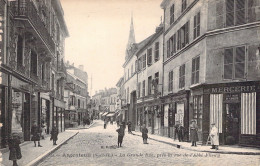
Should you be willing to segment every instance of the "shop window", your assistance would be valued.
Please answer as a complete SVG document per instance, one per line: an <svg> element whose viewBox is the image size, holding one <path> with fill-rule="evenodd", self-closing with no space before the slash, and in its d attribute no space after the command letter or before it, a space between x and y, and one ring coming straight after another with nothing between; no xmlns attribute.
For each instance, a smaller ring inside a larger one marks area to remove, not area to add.
<svg viewBox="0 0 260 166"><path fill-rule="evenodd" d="M181 67L180 65L179 72L179 88L181 89L185 87L185 65L184 63Z"/></svg>
<svg viewBox="0 0 260 166"><path fill-rule="evenodd" d="M245 50L245 46L243 46L241 47L231 48L225 49L224 54L224 79L243 79L245 76L245 57L246 59Z"/></svg>
<svg viewBox="0 0 260 166"><path fill-rule="evenodd" d="M31 62L30 60L31 64L31 75L37 76L38 74L38 69L37 71L38 65L38 56L35 51L32 50L31 53Z"/></svg>
<svg viewBox="0 0 260 166"><path fill-rule="evenodd" d="M168 75L168 91L171 92L173 91L173 71L170 71Z"/></svg>
<svg viewBox="0 0 260 166"><path fill-rule="evenodd" d="M24 52L24 40L22 36L20 35L18 35L17 48L17 66L23 66L24 64L24 54L23 56Z"/></svg>
<svg viewBox="0 0 260 166"><path fill-rule="evenodd" d="M174 21L174 4L173 4L170 9L170 23L171 25Z"/></svg>
<svg viewBox="0 0 260 166"><path fill-rule="evenodd" d="M152 93L152 76L148 77L148 95L151 95Z"/></svg>
<svg viewBox="0 0 260 166"><path fill-rule="evenodd" d="M194 29L193 34L195 40L199 35L200 37L200 12L198 12L194 17Z"/></svg>
<svg viewBox="0 0 260 166"><path fill-rule="evenodd" d="M147 66L153 65L152 64L152 48L148 48L150 49L147 49Z"/></svg>
<svg viewBox="0 0 260 166"><path fill-rule="evenodd" d="M156 63L159 59L159 42L156 42L155 45L154 60Z"/></svg>
<svg viewBox="0 0 260 166"><path fill-rule="evenodd" d="M201 95L197 96L194 96L193 99L193 120L194 118L197 122L198 127L201 131L202 127L202 114L203 110L202 105L203 101L202 101L203 99Z"/></svg>
<svg viewBox="0 0 260 166"><path fill-rule="evenodd" d="M11 124L12 128L12 132L23 132L23 112L24 114L23 109L23 93L16 90L12 90L12 121L11 119L12 126Z"/></svg>
<svg viewBox="0 0 260 166"><path fill-rule="evenodd" d="M199 56L197 57L192 59L192 84L200 83L199 82L199 73L200 61L200 57Z"/></svg>

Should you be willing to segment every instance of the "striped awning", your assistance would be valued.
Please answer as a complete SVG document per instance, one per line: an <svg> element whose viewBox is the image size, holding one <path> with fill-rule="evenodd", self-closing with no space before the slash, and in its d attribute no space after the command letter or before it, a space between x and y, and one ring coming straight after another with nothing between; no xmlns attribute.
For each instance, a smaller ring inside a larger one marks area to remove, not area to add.
<svg viewBox="0 0 260 166"><path fill-rule="evenodd" d="M210 94L210 124L215 123L215 124L218 129L219 133L222 133L222 118L223 102L223 94Z"/></svg>
<svg viewBox="0 0 260 166"><path fill-rule="evenodd" d="M115 112L110 112L105 116L107 117L111 117L115 115Z"/></svg>

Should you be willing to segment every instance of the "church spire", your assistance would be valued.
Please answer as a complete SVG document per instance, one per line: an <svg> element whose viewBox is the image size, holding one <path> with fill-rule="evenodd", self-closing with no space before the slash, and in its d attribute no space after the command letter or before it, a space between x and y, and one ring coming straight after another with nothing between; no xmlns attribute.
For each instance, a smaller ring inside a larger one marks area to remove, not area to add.
<svg viewBox="0 0 260 166"><path fill-rule="evenodd" d="M127 49L128 51L131 47L134 42L135 44L135 35L134 31L133 18L133 14L131 14L131 20L130 31L127 45Z"/></svg>

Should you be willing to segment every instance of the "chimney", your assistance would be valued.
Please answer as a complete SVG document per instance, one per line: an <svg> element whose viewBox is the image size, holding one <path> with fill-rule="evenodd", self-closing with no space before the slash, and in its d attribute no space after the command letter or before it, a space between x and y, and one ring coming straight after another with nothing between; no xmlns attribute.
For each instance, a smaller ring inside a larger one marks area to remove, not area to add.
<svg viewBox="0 0 260 166"><path fill-rule="evenodd" d="M79 69L83 71L84 71L84 65L79 65Z"/></svg>

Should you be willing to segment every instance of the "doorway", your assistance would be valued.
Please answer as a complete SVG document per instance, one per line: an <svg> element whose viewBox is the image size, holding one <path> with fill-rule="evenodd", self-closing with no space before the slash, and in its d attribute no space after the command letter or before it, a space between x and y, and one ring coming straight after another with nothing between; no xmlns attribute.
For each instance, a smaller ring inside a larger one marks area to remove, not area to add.
<svg viewBox="0 0 260 166"><path fill-rule="evenodd" d="M225 144L238 144L239 142L239 135L240 117L240 103L227 103L226 106L226 114L225 123L226 121L225 130Z"/></svg>

